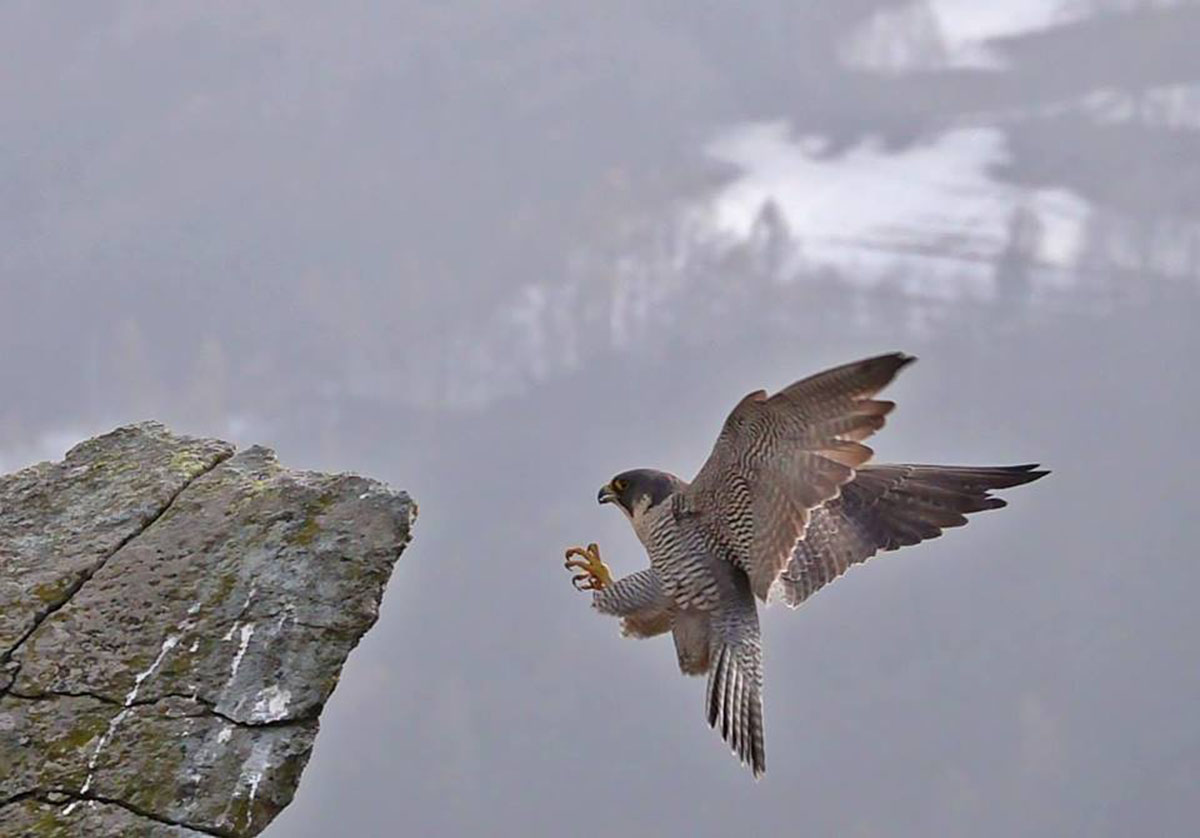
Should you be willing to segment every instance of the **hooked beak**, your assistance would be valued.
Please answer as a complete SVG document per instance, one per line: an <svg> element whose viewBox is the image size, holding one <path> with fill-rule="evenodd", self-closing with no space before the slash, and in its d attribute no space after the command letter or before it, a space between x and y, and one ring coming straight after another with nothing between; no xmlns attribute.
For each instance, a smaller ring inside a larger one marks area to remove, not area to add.
<svg viewBox="0 0 1200 838"><path fill-rule="evenodd" d="M611 484L605 484L599 491L597 498L599 503L602 504L613 502L617 499L616 493L612 489Z"/></svg>

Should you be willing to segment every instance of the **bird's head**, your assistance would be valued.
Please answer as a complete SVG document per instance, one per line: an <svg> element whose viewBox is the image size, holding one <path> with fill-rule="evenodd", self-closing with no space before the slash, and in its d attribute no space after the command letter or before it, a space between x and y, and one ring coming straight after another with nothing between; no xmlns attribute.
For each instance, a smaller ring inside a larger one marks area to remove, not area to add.
<svg viewBox="0 0 1200 838"><path fill-rule="evenodd" d="M660 503L680 488L683 483L676 477L668 473L650 469L637 469L619 473L600 489L598 495L598 503L614 503L632 518L638 517L646 511Z"/></svg>

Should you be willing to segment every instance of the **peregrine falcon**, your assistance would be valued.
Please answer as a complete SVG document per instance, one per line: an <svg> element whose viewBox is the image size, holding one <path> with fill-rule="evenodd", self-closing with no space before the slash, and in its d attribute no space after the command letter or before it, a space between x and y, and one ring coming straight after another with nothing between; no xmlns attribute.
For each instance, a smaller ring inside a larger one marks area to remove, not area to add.
<svg viewBox="0 0 1200 838"><path fill-rule="evenodd" d="M650 567L614 581L595 544L567 549L565 564L577 589L593 591L593 606L600 612L620 617L623 635L645 638L671 631L682 673L707 676L706 719L756 779L765 773L761 644L756 600L780 599L792 609L851 567L877 554L939 536L943 529L966 524L966 514L1006 506L989 492L1034 481L1048 473L1032 465L987 467L867 463L874 452L862 442L881 428L895 403L874 398L913 357L893 352L843 365L798 381L769 397L762 389L743 397L727 418L711 454L691 483L663 471L637 469L620 473L599 490L598 502L615 504L626 514L649 556Z"/></svg>

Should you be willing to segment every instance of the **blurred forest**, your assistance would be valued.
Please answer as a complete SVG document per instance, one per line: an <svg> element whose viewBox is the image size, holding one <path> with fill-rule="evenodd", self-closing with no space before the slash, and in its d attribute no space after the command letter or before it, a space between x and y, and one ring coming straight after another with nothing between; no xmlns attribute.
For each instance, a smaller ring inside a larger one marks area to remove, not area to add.
<svg viewBox="0 0 1200 838"><path fill-rule="evenodd" d="M1061 310L1106 312L1126 298L1196 293L1200 256L1200 158L1194 152L1200 121L1200 9L1182 4L1115 2L1070 3L1062 25L994 39L986 47L1011 67L956 66L927 4L757 2L752 8L704 6L682 16L670 2L551 4L530 1L489 6L396 6L383 27L365 30L353 9L302 2L304 26L274 29L269 17L230 1L167 14L128 15L115 2L49 11L28 3L6 11L5 62L24 72L4 75L6 154L0 157L0 210L4 217L0 343L4 392L20 392L20 380L53 375L58 385L44 400L11 399L0 407L0 451L29 447L36 428L72 424L74 415L159 415L206 427L303 401L319 412L359 400L433 411L478 407L617 352L661 352L680 342L720 340L730 306L771 311L769 329L808 330L835 319L869 330L874 310L901 300L913 324L1026 316L1036 294L1044 317ZM888 282L847 293L841 270L803 260L807 241L768 200L748 236L721 235L695 216L738 172L704 150L729 125L783 119L795 135L820 135L829 159L867 140L896 152L963 124L999 126L1006 151L988 175L1015 195L1003 240L936 243L966 273L990 265L984 294L934 300L906 276L925 265L897 266ZM1037 282L1040 222L1019 194L1042 188L1065 190L1088 205L1082 245L1060 282ZM221 63L193 67L179 56L215 50ZM82 48L54 57L44 49L75 34ZM329 38L354 40L353 54L328 51Z"/></svg>

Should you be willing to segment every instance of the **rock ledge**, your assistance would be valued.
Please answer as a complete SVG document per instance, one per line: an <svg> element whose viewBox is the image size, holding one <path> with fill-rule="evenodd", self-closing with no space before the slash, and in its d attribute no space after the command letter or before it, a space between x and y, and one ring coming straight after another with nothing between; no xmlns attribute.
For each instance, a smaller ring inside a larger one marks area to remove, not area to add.
<svg viewBox="0 0 1200 838"><path fill-rule="evenodd" d="M0 479L0 836L250 836L258 834L292 799L318 730L318 718L349 652L377 619L379 603L396 561L408 542L417 507L406 494L364 477L285 470L270 450L256 446L238 453L226 442L177 436L158 423L142 423L81 443L61 463L36 465Z"/></svg>

